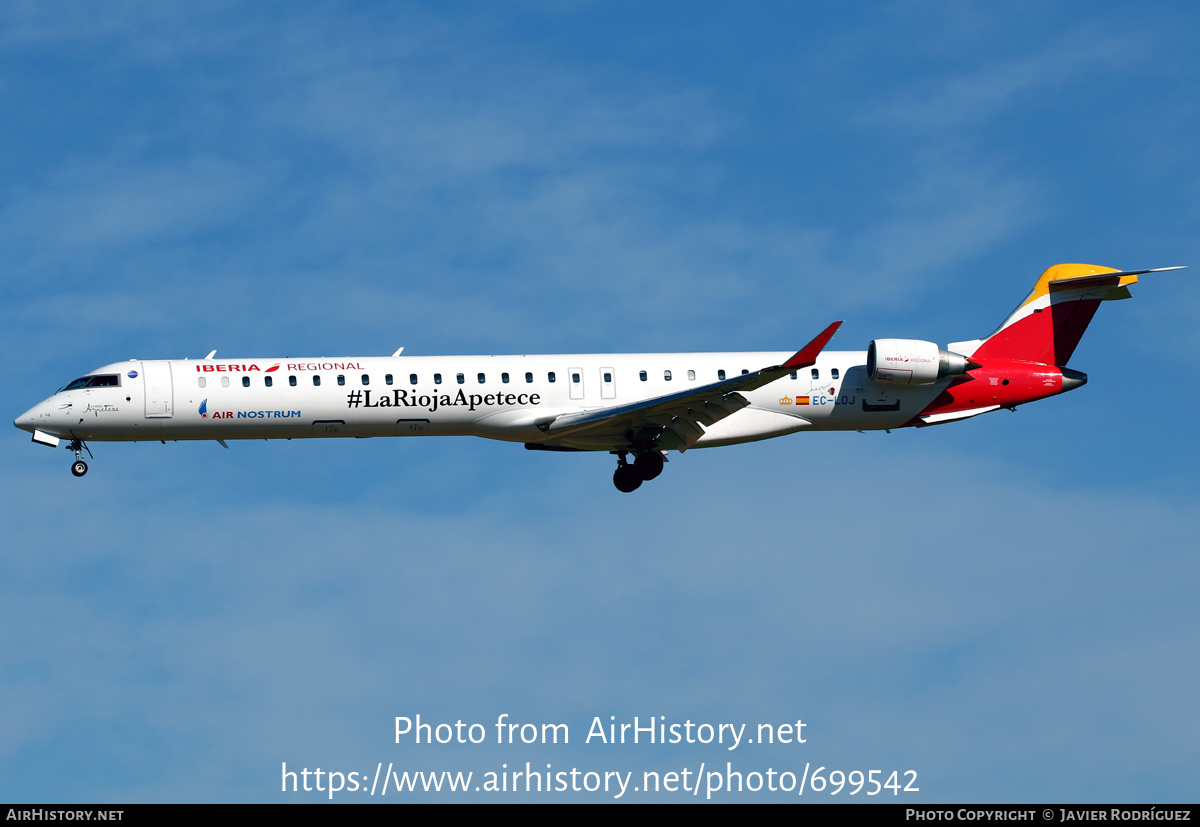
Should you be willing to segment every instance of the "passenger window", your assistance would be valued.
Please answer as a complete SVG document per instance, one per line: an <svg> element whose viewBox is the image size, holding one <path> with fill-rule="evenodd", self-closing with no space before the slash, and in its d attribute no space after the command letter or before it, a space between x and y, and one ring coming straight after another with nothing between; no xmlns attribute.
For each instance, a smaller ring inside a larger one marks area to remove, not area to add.
<svg viewBox="0 0 1200 827"><path fill-rule="evenodd" d="M571 381L576 384L580 383L581 377L579 373L573 373L571 376Z"/></svg>
<svg viewBox="0 0 1200 827"><path fill-rule="evenodd" d="M613 381L611 372L605 372L603 375L603 381L606 383L610 383Z"/></svg>
<svg viewBox="0 0 1200 827"><path fill-rule="evenodd" d="M206 378L202 376L198 378L198 388L206 388Z"/></svg>
<svg viewBox="0 0 1200 827"><path fill-rule="evenodd" d="M337 377L337 383L340 387L345 385L345 376L340 374Z"/></svg>
<svg viewBox="0 0 1200 827"><path fill-rule="evenodd" d="M418 377L416 373L410 375L409 379L411 385L416 385L418 382Z"/></svg>
<svg viewBox="0 0 1200 827"><path fill-rule="evenodd" d="M484 384L485 382L485 374L480 372L477 376L478 382L480 384Z"/></svg>
<svg viewBox="0 0 1200 827"><path fill-rule="evenodd" d="M242 387L250 387L250 376L242 376Z"/></svg>
<svg viewBox="0 0 1200 827"><path fill-rule="evenodd" d="M389 386L393 384L393 374L385 374L385 384Z"/></svg>
<svg viewBox="0 0 1200 827"><path fill-rule="evenodd" d="M790 378L794 380L798 379L798 372L794 371L790 373Z"/></svg>
<svg viewBox="0 0 1200 827"><path fill-rule="evenodd" d="M556 380L556 376L554 372L549 372L548 375L548 381L553 384Z"/></svg>
<svg viewBox="0 0 1200 827"><path fill-rule="evenodd" d="M533 376L532 372L526 372L525 379L526 383L533 383Z"/></svg>
<svg viewBox="0 0 1200 827"><path fill-rule="evenodd" d="M819 369L813 368L811 371L811 377L815 380L820 378L820 374Z"/></svg>
<svg viewBox="0 0 1200 827"><path fill-rule="evenodd" d="M502 383L509 384L510 378L508 373L502 373L501 377Z"/></svg>
<svg viewBox="0 0 1200 827"><path fill-rule="evenodd" d="M643 370L639 372L639 377L640 381L647 381L648 377L647 372Z"/></svg>
<svg viewBox="0 0 1200 827"><path fill-rule="evenodd" d="M672 371L666 370L664 372L664 380L667 381L671 381L672 377L671 372Z"/></svg>
<svg viewBox="0 0 1200 827"><path fill-rule="evenodd" d="M369 375L364 373L361 377L361 381L362 385L367 386L369 383Z"/></svg>
<svg viewBox="0 0 1200 827"><path fill-rule="evenodd" d="M834 380L839 379L840 376L838 368L831 369L831 375Z"/></svg>
<svg viewBox="0 0 1200 827"><path fill-rule="evenodd" d="M694 381L695 379L695 371L693 370L688 370L688 377L689 381Z"/></svg>
<svg viewBox="0 0 1200 827"><path fill-rule="evenodd" d="M268 375L264 377L264 385L267 387L273 387L273 377Z"/></svg>
<svg viewBox="0 0 1200 827"><path fill-rule="evenodd" d="M228 375L221 377L221 386L224 388L228 388L230 384Z"/></svg>
<svg viewBox="0 0 1200 827"><path fill-rule="evenodd" d="M321 382L320 375L315 374L313 377L313 386L320 386Z"/></svg>
<svg viewBox="0 0 1200 827"><path fill-rule="evenodd" d="M440 385L442 382L442 375L439 373L434 373L434 380L435 384Z"/></svg>
<svg viewBox="0 0 1200 827"><path fill-rule="evenodd" d="M457 383L461 385L465 383L465 375L462 373L458 373L456 379L457 377Z"/></svg>
<svg viewBox="0 0 1200 827"><path fill-rule="evenodd" d="M297 386L297 377L294 375L289 375L289 385L293 387Z"/></svg>
<svg viewBox="0 0 1200 827"><path fill-rule="evenodd" d="M718 380L723 382L726 378L726 372L722 369L718 371Z"/></svg>
<svg viewBox="0 0 1200 827"><path fill-rule="evenodd" d="M749 373L748 369L742 369L741 371L741 375L746 375Z"/></svg>

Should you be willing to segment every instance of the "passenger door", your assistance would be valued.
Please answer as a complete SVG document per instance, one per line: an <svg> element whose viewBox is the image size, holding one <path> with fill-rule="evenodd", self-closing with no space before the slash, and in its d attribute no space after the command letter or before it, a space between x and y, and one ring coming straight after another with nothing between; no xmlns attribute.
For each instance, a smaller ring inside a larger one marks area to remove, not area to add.
<svg viewBox="0 0 1200 827"><path fill-rule="evenodd" d="M171 363L167 361L146 361L141 363L144 391L144 418L169 418L173 416L173 388Z"/></svg>

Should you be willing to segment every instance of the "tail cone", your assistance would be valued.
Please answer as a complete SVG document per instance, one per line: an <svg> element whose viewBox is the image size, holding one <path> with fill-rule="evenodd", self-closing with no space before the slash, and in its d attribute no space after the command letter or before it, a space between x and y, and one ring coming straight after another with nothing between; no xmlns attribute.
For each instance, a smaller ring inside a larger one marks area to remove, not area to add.
<svg viewBox="0 0 1200 827"><path fill-rule="evenodd" d="M1062 388L1063 392L1075 389L1087 383L1087 376L1085 373L1064 367L1060 368L1062 375Z"/></svg>

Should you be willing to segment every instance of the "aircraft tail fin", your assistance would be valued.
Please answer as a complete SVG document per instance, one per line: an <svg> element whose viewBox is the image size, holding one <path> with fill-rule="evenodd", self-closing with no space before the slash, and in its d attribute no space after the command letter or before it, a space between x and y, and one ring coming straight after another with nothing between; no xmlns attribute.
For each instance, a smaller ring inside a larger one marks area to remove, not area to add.
<svg viewBox="0 0 1200 827"><path fill-rule="evenodd" d="M993 333L972 350L965 346L977 343L954 343L948 348L955 351L955 345L964 346L960 351L978 362L991 358L1024 361L1065 367L1102 301L1131 298L1128 286L1136 283L1140 274L1183 268L1172 267L1149 270L1121 271L1106 267L1084 264L1059 264L1051 267L1042 274L1029 295Z"/></svg>

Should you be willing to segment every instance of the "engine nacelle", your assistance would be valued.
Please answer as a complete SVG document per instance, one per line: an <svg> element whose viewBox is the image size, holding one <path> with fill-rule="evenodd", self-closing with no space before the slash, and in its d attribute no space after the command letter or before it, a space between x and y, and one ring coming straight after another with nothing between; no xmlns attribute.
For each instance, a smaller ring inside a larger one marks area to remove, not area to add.
<svg viewBox="0 0 1200 827"><path fill-rule="evenodd" d="M896 339L877 339L868 344L867 371L871 379L876 382L900 385L921 385L932 384L947 377L958 376L979 365L969 360L965 356L939 348L935 343L918 340Z"/></svg>

